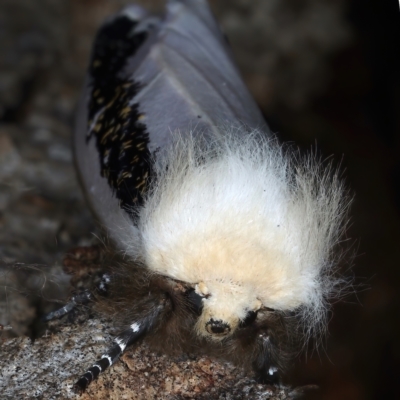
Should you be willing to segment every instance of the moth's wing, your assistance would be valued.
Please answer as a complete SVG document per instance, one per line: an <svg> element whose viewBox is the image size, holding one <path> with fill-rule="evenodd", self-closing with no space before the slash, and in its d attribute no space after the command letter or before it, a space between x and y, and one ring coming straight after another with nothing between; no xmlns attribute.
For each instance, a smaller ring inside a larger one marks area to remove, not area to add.
<svg viewBox="0 0 400 400"><path fill-rule="evenodd" d="M152 153L163 149L172 139L172 132L179 130L182 135L191 132L219 136L221 129L243 125L251 129L257 128L269 132L261 113L244 84L234 64L226 41L212 15L207 3L201 0L172 0L167 3L166 15L162 20L149 16L139 7L131 6L112 18L101 28L95 42L85 93L81 103L75 138L76 159L83 183L94 210L113 238L119 243L121 248L137 243L137 232L133 222L137 206L141 204L151 172Z"/></svg>
<svg viewBox="0 0 400 400"><path fill-rule="evenodd" d="M151 16L141 7L134 5L126 8L105 22L97 34L83 91L77 109L73 141L75 160L79 178L89 204L102 226L119 247L124 251L128 246L132 248L139 243L138 230L132 220L132 213L126 209L134 205L133 196L122 196L115 181L130 162L125 159L118 160L123 144L127 139L127 129L121 129L121 125L126 123L132 115L134 124L137 118L137 113L127 114L122 118L120 114L128 99L124 90L121 102L117 102L121 96L120 87L124 85L125 79L120 77L121 70L126 63L128 57L138 51L151 30L157 29L160 20ZM122 182L122 189L131 194L128 183ZM138 33L132 31L142 24ZM114 137L109 135L112 128Z"/></svg>
<svg viewBox="0 0 400 400"><path fill-rule="evenodd" d="M130 58L123 72L135 81L140 83L140 88L133 101L137 104L150 136L149 146L151 151L161 148L171 139L171 132L179 130L183 135L191 129L197 132L212 132L217 135L223 129L245 125L251 129L258 129L270 133L259 109L245 85L233 61L229 47L214 18L206 1L198 0L168 1L166 16L159 29L153 32L148 41L148 48Z"/></svg>

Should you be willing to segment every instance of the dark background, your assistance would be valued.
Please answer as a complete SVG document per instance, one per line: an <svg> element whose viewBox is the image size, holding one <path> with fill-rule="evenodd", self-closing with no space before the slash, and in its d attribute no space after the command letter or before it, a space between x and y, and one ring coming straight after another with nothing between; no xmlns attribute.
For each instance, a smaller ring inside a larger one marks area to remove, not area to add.
<svg viewBox="0 0 400 400"><path fill-rule="evenodd" d="M309 146L310 141L309 130L315 139L322 154L343 155L342 163L347 181L356 196L352 209L352 224L347 235L356 241L355 247L357 255L354 261L354 272L359 293L340 304L335 305L325 355L314 356L310 359L306 370L299 373L311 381L319 381L324 389L323 396L316 394L315 398L332 399L396 399L399 393L397 385L400 369L399 322L399 278L400 274L399 255L400 230L399 217L400 193L400 61L400 21L399 4L395 1L367 1L357 0L348 2L347 20L353 30L353 43L339 51L331 57L331 79L325 90L313 99L306 108L298 111L279 107L271 113L284 139L293 140L305 147Z"/></svg>
<svg viewBox="0 0 400 400"><path fill-rule="evenodd" d="M314 147L325 158L330 157L343 170L343 176L355 198L351 213L352 222L346 234L356 257L344 268L349 276L354 275L356 294L351 294L333 308L328 337L318 352L312 351L294 366L290 379L297 384L316 383L322 388L311 397L318 399L394 399L398 396L397 381L400 375L399 292L400 218L400 81L399 77L400 21L398 1L340 0L300 0L216 1L210 2L229 38L243 75L271 126L282 140L294 142L306 152ZM128 1L86 0L3 0L0 4L0 256L3 266L19 263L56 266L55 273L64 252L73 246L93 243L95 228L76 183L69 144L75 105L83 77L93 36L100 21ZM0 309L1 323L19 327L18 334L35 335L35 319L42 305L39 301L18 300L20 308L27 310L24 322L17 321L15 314L22 315L22 310L16 310L10 296L33 290L33 279L20 278L9 273L4 287L15 285L20 289L9 292L4 289L1 296L8 299ZM157 10L161 1L142 2Z"/></svg>

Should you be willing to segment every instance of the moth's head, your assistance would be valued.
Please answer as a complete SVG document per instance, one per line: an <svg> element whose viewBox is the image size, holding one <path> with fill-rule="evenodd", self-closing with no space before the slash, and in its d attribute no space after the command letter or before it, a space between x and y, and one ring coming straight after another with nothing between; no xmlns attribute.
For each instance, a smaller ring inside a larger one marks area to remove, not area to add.
<svg viewBox="0 0 400 400"><path fill-rule="evenodd" d="M257 299L254 293L250 288L241 285L237 283L220 279L215 279L199 282L195 287L195 293L201 297L202 305L202 312L196 324L196 330L199 335L212 340L220 340L232 334L242 324L250 319L254 319L258 310L262 307L261 301Z"/></svg>

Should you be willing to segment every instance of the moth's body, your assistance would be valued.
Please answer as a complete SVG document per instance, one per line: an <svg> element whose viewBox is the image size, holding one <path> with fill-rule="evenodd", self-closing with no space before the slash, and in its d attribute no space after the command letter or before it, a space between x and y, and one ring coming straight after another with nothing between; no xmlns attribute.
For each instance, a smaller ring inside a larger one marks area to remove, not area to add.
<svg viewBox="0 0 400 400"><path fill-rule="evenodd" d="M173 335L178 347L208 349L214 354L252 365L261 376L272 378L285 355L284 343L296 324L306 326L307 333L320 323L325 313L325 300L333 288L331 251L338 239L346 206L336 175L331 180L311 158L302 161L278 145L234 66L227 44L205 2L201 0L172 1L167 2L167 12L163 19L149 16L139 7L131 6L112 18L101 28L95 43L85 91L81 101L74 141L77 165L90 203L100 222L125 258L122 269L115 268L108 301L112 310L112 300L125 311L120 323L129 333L116 340L116 354L140 336Z"/></svg>

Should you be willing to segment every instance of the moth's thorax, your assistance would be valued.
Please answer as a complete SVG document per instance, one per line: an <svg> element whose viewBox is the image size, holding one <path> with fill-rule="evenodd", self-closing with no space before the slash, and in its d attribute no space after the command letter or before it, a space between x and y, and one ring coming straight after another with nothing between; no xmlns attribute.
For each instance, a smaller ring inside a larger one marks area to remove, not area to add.
<svg viewBox="0 0 400 400"><path fill-rule="evenodd" d="M341 206L340 187L326 185L328 178L314 178L318 170L309 159L311 173L300 169L291 174L279 147L261 140L238 138L228 133L209 150L196 140L178 141L155 167L158 178L138 215L138 226L140 234L140 250L139 255L149 270L168 277L195 285L204 282L210 291L215 282L216 302L210 299L204 300L203 316L223 315L235 326L257 298L264 307L284 312L302 311L313 325L324 313L324 296L330 292L332 284L323 272L329 265L330 253L339 233L337 211ZM230 283L242 288L233 297L230 292L235 293ZM226 284L223 289L216 285L220 280ZM224 324L215 329L224 330Z"/></svg>

